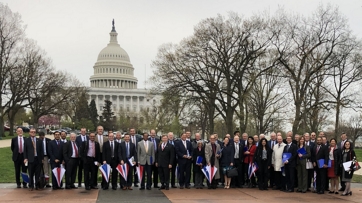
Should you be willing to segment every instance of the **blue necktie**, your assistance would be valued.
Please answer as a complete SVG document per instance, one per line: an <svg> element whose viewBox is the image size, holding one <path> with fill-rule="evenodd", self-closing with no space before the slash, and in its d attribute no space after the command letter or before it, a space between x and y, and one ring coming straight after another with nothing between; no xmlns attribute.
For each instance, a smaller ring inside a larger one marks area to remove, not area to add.
<svg viewBox="0 0 362 203"><path fill-rule="evenodd" d="M126 149L127 153L126 151L127 155L127 158L129 158L129 147L127 142L126 145Z"/></svg>

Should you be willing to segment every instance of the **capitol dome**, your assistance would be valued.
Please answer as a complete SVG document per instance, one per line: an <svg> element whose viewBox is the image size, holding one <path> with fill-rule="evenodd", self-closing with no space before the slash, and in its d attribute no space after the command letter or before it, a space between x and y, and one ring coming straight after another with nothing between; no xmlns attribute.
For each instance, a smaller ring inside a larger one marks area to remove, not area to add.
<svg viewBox="0 0 362 203"><path fill-rule="evenodd" d="M110 33L110 41L106 47L101 50L98 56L97 61L94 66L94 75L90 77L91 87L98 88L106 88L137 89L137 79L134 75L134 70L133 66L130 62L129 56L125 50L118 44L117 37L118 34L115 29L114 21L112 21L112 29Z"/></svg>

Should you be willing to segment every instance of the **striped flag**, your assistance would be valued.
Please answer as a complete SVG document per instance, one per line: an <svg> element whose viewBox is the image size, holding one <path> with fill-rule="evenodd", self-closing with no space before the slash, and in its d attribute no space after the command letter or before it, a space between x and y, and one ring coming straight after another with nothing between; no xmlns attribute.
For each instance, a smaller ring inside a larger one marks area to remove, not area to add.
<svg viewBox="0 0 362 203"><path fill-rule="evenodd" d="M258 169L257 163L254 163L250 162L249 164L248 173L249 179L253 176L251 175L255 175L255 173Z"/></svg>
<svg viewBox="0 0 362 203"><path fill-rule="evenodd" d="M128 171L129 171L129 167L127 163L126 163L122 165L119 164L116 169L117 169L117 170L121 175L124 179L126 181L127 181Z"/></svg>
<svg viewBox="0 0 362 203"><path fill-rule="evenodd" d="M64 175L66 170L62 167L56 167L58 168L54 168L52 171L56 179L58 186L60 187L62 179Z"/></svg>
<svg viewBox="0 0 362 203"><path fill-rule="evenodd" d="M140 165L136 167L138 177L139 181L139 182L143 182L142 181L144 170L144 166Z"/></svg>
<svg viewBox="0 0 362 203"><path fill-rule="evenodd" d="M106 181L108 184L110 175L111 168L109 164L103 164L103 165L99 167L99 171L100 170L103 177Z"/></svg>
<svg viewBox="0 0 362 203"><path fill-rule="evenodd" d="M206 166L202 168L202 171L209 182L210 184L212 181L212 180L216 173L218 169L216 167L212 166L213 167L209 166Z"/></svg>

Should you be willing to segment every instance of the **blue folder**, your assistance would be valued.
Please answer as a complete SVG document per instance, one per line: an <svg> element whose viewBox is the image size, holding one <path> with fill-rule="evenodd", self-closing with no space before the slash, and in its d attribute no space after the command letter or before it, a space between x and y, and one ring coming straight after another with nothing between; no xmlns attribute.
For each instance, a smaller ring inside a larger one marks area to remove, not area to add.
<svg viewBox="0 0 362 203"><path fill-rule="evenodd" d="M302 148L300 148L297 150L298 154L301 154L304 155L308 153L306 151L303 146Z"/></svg>
<svg viewBox="0 0 362 203"><path fill-rule="evenodd" d="M202 164L203 158L200 156L198 156L196 162L196 164Z"/></svg>
<svg viewBox="0 0 362 203"><path fill-rule="evenodd" d="M244 152L248 151L248 147L244 147Z"/></svg>
<svg viewBox="0 0 362 203"><path fill-rule="evenodd" d="M318 162L318 166L319 168L323 168L324 163L324 159L319 159ZM332 167L331 166L331 160L329 160L328 163L328 168Z"/></svg>
<svg viewBox="0 0 362 203"><path fill-rule="evenodd" d="M21 174L22 178L23 181L27 183L29 183L29 177L27 173L22 172Z"/></svg>
<svg viewBox="0 0 362 203"><path fill-rule="evenodd" d="M292 154L290 153L283 153L282 156L282 163L286 162L287 160L291 158Z"/></svg>

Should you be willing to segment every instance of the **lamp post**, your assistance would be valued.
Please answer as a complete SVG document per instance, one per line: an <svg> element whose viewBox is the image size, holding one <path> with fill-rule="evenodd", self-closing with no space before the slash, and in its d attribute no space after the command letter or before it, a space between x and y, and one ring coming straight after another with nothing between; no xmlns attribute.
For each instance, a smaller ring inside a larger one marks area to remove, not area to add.
<svg viewBox="0 0 362 203"><path fill-rule="evenodd" d="M75 122L73 122L73 130L75 130Z"/></svg>

